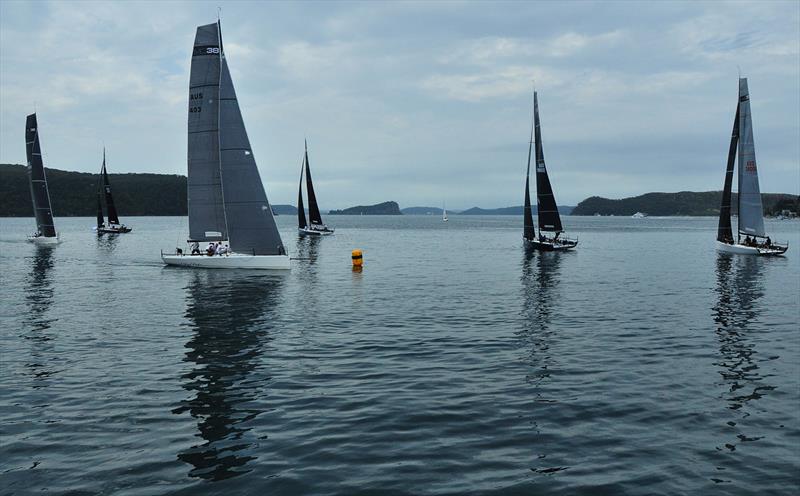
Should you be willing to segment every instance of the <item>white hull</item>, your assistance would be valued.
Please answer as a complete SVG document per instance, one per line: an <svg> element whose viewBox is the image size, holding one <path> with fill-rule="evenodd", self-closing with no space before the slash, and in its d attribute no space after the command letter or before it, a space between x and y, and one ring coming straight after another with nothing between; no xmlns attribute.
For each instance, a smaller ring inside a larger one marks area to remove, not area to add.
<svg viewBox="0 0 800 496"><path fill-rule="evenodd" d="M217 269L249 269L286 270L290 269L290 258L286 255L264 255L258 256L233 253L229 255L219 256L162 254L161 257L163 262L168 265L202 268Z"/></svg>
<svg viewBox="0 0 800 496"><path fill-rule="evenodd" d="M34 236L28 236L26 241L39 245L55 245L60 243L61 241L59 236L54 237Z"/></svg>
<svg viewBox="0 0 800 496"><path fill-rule="evenodd" d="M302 235L321 236L326 235L330 235L334 233L334 229L327 229L323 230L303 228L298 228L298 232Z"/></svg>
<svg viewBox="0 0 800 496"><path fill-rule="evenodd" d="M767 256L782 255L788 247L773 248L755 247L738 244L729 244L717 241L717 250L721 252L734 254L760 256Z"/></svg>

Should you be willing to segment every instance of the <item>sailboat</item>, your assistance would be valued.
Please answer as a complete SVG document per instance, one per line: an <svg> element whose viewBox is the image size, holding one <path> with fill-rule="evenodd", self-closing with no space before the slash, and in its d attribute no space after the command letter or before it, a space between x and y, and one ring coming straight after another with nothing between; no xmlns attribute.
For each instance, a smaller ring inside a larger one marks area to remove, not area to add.
<svg viewBox="0 0 800 496"><path fill-rule="evenodd" d="M303 163L301 167L301 174L299 183L298 200L298 230L301 235L328 235L333 233L334 229L329 227L322 222L321 214L317 202L313 186L308 157L307 144L307 140L305 143L305 150ZM305 175L309 207L309 220L306 219L303 201L303 179Z"/></svg>
<svg viewBox="0 0 800 496"><path fill-rule="evenodd" d="M27 167L32 201L37 227L37 232L27 238L28 241L40 244L56 244L60 242L59 236L55 229L49 192L41 152L36 114L27 115L25 136L26 142Z"/></svg>
<svg viewBox="0 0 800 496"><path fill-rule="evenodd" d="M283 244L257 168L242 117L223 48L219 19L214 23L197 27L193 50L190 75L188 117L188 193L189 242L194 256L178 248L174 254L161 254L163 262L170 265L211 268L272 269L290 269L290 261ZM213 256L201 255L197 246L202 242L214 243L206 252Z"/></svg>
<svg viewBox="0 0 800 496"><path fill-rule="evenodd" d="M538 108L538 95L534 90L534 112L529 150L526 176L524 214L524 228L523 237L527 245L535 249L543 251L565 251L576 247L579 242L560 235L564 232L545 164L541 138L540 123ZM539 234L536 236L531 207L530 194L530 171L531 159L534 137L535 141L536 185Z"/></svg>
<svg viewBox="0 0 800 496"><path fill-rule="evenodd" d="M98 234L109 233L111 234L131 232L132 229L120 223L113 199L109 180L106 168L106 156L104 147L103 152L103 160L100 174L102 181L102 192L100 187L98 188L97 199L97 223L96 230ZM108 225L105 224L103 214L102 203L103 195L105 198L106 208L108 216Z"/></svg>
<svg viewBox="0 0 800 496"><path fill-rule="evenodd" d="M448 218L446 210L445 204L443 201L443 214L442 221L444 222L448 222Z"/></svg>
<svg viewBox="0 0 800 496"><path fill-rule="evenodd" d="M773 243L765 232L762 201L760 192L756 162L747 78L739 78L739 96L730 143L718 226L717 249L722 252L762 256L781 255L787 251L788 244ZM736 242L733 237L731 219L731 205L733 174L736 159L738 149L738 225ZM741 239L742 234L746 236L745 240Z"/></svg>

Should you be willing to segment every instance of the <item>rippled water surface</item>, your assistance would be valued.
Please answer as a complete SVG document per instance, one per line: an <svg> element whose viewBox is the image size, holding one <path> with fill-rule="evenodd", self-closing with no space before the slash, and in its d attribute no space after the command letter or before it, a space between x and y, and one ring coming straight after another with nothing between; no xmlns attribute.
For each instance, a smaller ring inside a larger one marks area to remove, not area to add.
<svg viewBox="0 0 800 496"><path fill-rule="evenodd" d="M0 494L543 494L798 494L800 479L800 222L767 222L772 239L791 242L786 258L762 259L718 255L714 249L716 219L564 218L570 233L581 238L578 252L562 254L525 254L521 241L520 217L458 217L445 224L437 217L329 217L337 232L327 239L297 240L292 216L277 217L285 243L296 260L288 274L162 267L158 251L171 249L186 230L185 218L129 218L132 234L99 238L89 230L93 219L56 219L65 241L54 249L36 248L22 240L33 227L33 219L0 219L0 264L3 292L0 302ZM364 250L364 272L350 270L350 249Z"/></svg>

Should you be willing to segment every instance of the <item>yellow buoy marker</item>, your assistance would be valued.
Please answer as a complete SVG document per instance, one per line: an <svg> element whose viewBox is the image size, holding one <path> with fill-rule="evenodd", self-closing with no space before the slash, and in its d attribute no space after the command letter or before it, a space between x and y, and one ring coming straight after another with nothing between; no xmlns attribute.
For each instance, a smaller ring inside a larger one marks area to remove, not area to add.
<svg viewBox="0 0 800 496"><path fill-rule="evenodd" d="M353 267L356 268L356 267L361 268L363 264L363 258L362 251L359 249L354 249L351 254Z"/></svg>

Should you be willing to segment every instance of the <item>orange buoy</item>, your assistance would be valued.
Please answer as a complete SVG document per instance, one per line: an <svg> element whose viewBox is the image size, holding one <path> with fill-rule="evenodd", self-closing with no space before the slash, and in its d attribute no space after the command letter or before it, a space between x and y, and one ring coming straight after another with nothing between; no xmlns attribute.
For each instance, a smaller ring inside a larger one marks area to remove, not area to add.
<svg viewBox="0 0 800 496"><path fill-rule="evenodd" d="M352 260L353 268L361 268L363 264L363 258L362 251L358 249L354 249L351 254Z"/></svg>

